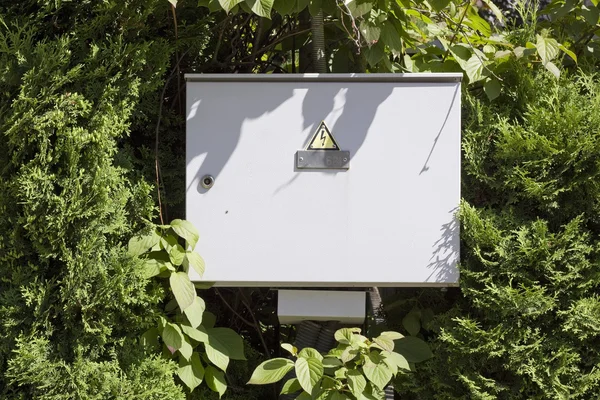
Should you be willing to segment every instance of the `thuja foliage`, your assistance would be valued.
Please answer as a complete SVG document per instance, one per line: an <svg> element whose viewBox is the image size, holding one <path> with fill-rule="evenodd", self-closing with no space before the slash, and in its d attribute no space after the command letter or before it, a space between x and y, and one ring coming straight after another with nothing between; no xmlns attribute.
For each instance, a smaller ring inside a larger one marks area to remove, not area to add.
<svg viewBox="0 0 600 400"><path fill-rule="evenodd" d="M119 141L129 132L133 114L139 119L139 100L160 88L172 49L163 40L149 37L148 26L152 26L152 14L163 3L145 0L117 2L63 2L30 0L0 4L0 399L171 399L184 398L184 392L174 379L177 365L145 350L139 343L139 336L156 322L160 312L157 306L164 296L164 288L146 280L141 262L129 256L123 245L132 234L145 227L154 210L149 185L128 171L129 161L127 153L119 150Z"/></svg>
<svg viewBox="0 0 600 400"><path fill-rule="evenodd" d="M461 258L461 295L449 309L438 316L428 328L438 337L431 343L436 359L426 364L411 379L401 376L395 387L408 398L453 399L593 399L600 393L600 115L600 78L594 73L580 73L555 81L545 73L515 68L506 78L511 90L494 103L473 95L464 95L463 134L463 194L465 200L461 207L462 235Z"/></svg>

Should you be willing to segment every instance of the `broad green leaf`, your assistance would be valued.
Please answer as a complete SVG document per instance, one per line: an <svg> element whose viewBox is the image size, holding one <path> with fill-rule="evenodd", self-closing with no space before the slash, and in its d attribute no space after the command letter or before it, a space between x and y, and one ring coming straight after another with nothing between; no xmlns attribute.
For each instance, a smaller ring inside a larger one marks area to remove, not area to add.
<svg viewBox="0 0 600 400"><path fill-rule="evenodd" d="M311 400L314 398L311 395L305 392L303 392L294 400Z"/></svg>
<svg viewBox="0 0 600 400"><path fill-rule="evenodd" d="M290 394L295 393L301 390L302 390L302 388L297 378L293 378L286 381L286 382L283 386L281 391L280 394Z"/></svg>
<svg viewBox="0 0 600 400"><path fill-rule="evenodd" d="M169 252L171 248L177 245L178 245L178 239L176 235L170 230L169 230L161 236L159 244L160 244L161 249L163 249Z"/></svg>
<svg viewBox="0 0 600 400"><path fill-rule="evenodd" d="M581 5L581 13L584 18L589 25L594 26L598 23L598 20L600 16L600 12L596 6L594 6L590 8L585 5Z"/></svg>
<svg viewBox="0 0 600 400"><path fill-rule="evenodd" d="M404 356L409 362L416 363L424 361L432 357L433 355L428 345L422 340L416 337L411 336L395 341L395 351L400 354Z"/></svg>
<svg viewBox="0 0 600 400"><path fill-rule="evenodd" d="M483 75L484 66L482 62L477 55L473 54L466 64L465 73L466 71L470 83L476 82L484 78Z"/></svg>
<svg viewBox="0 0 600 400"><path fill-rule="evenodd" d="M400 37L400 33L396 29L394 25L389 21L385 21L381 33L381 39L388 47L396 57L402 55L403 46Z"/></svg>
<svg viewBox="0 0 600 400"><path fill-rule="evenodd" d="M256 384L258 385L275 383L282 379L294 366L294 362L285 358L273 358L275 359L268 360L260 364L253 372L248 384Z"/></svg>
<svg viewBox="0 0 600 400"><path fill-rule="evenodd" d="M362 331L358 328L343 328L338 330L334 333L334 337L337 342L344 344L350 344L353 342L353 338L355 333L359 333Z"/></svg>
<svg viewBox="0 0 600 400"><path fill-rule="evenodd" d="M559 43L555 39L544 37L540 35L537 35L537 41L535 45L537 49L539 55L544 65L552 60L558 56L559 52Z"/></svg>
<svg viewBox="0 0 600 400"><path fill-rule="evenodd" d="M333 377L324 374L322 377L322 380L320 384L320 389L324 389L325 390L334 388L341 384L341 382L337 379Z"/></svg>
<svg viewBox="0 0 600 400"><path fill-rule="evenodd" d="M349 400L349 397L348 397L344 394L338 391L333 391L331 395L328 398L328 400Z"/></svg>
<svg viewBox="0 0 600 400"><path fill-rule="evenodd" d="M196 328L186 325L181 325L181 330L182 328L183 333L192 339L202 343L207 343L209 338L205 328L203 326L199 326Z"/></svg>
<svg viewBox="0 0 600 400"><path fill-rule="evenodd" d="M316 358L321 361L323 360L323 356L316 350L312 348L307 347L307 348L302 349L298 354L299 357L306 358Z"/></svg>
<svg viewBox="0 0 600 400"><path fill-rule="evenodd" d="M576 57L575 53L568 49L563 45L561 45L563 44L559 45L560 50L561 50L571 58L575 63L579 62L577 60L577 55Z"/></svg>
<svg viewBox="0 0 600 400"><path fill-rule="evenodd" d="M415 336L419 333L421 328L420 319L419 313L410 311L403 319L402 322L403 327L407 330L410 335ZM393 350L388 351L394 351Z"/></svg>
<svg viewBox="0 0 600 400"><path fill-rule="evenodd" d="M194 302L188 307L184 310L184 314L185 314L192 327L195 328L199 326L202 322L202 318L205 310L205 304L204 300L200 297L196 295Z"/></svg>
<svg viewBox="0 0 600 400"><path fill-rule="evenodd" d="M367 360L362 368L364 374L370 382L371 382L377 387L383 390L387 385L390 381L392 377L392 372L388 366L384 362L376 363L371 362Z"/></svg>
<svg viewBox="0 0 600 400"><path fill-rule="evenodd" d="M138 256L146 252L157 244L158 244L160 240L160 236L153 230L150 234L143 236L137 236L133 237L129 240L128 247L128 256Z"/></svg>
<svg viewBox="0 0 600 400"><path fill-rule="evenodd" d="M201 289L201 290L205 289L209 289L214 286L215 282L194 282L194 287L195 285L196 289Z"/></svg>
<svg viewBox="0 0 600 400"><path fill-rule="evenodd" d="M484 90L489 100L491 101L493 100L499 96L501 92L501 85L499 81L495 79L491 78L488 78L485 83L484 86Z"/></svg>
<svg viewBox="0 0 600 400"><path fill-rule="evenodd" d="M294 356L297 355L298 351L298 349L294 346L288 343L282 343L281 346L284 349Z"/></svg>
<svg viewBox="0 0 600 400"><path fill-rule="evenodd" d="M187 251L184 258L182 263L185 269L189 271L190 265L194 269L199 276L202 277L205 271L205 263L203 259L199 254L194 251Z"/></svg>
<svg viewBox="0 0 600 400"><path fill-rule="evenodd" d="M179 367L177 373L179 377L190 390L192 391L198 386L202 383L204 376L205 371L200 359L198 353L194 352L191 357L189 361L180 356L179 361Z"/></svg>
<svg viewBox="0 0 600 400"><path fill-rule="evenodd" d="M488 22L479 15L479 10L475 7L470 4L465 7L468 7L467 12L467 18L463 20L463 24L476 30L483 34L484 37L489 37L492 33L491 28Z"/></svg>
<svg viewBox="0 0 600 400"><path fill-rule="evenodd" d="M592 4L597 7L598 7L599 2L600 4L599 0L591 0Z"/></svg>
<svg viewBox="0 0 600 400"><path fill-rule="evenodd" d="M223 373L215 368L209 365L205 371L205 380L209 388L219 394L220 399L225 392L227 387L225 378Z"/></svg>
<svg viewBox="0 0 600 400"><path fill-rule="evenodd" d="M343 365L341 361L337 358L329 356L327 356L323 358L322 362L324 366L324 368L330 368L339 367Z"/></svg>
<svg viewBox="0 0 600 400"><path fill-rule="evenodd" d="M384 336L380 336L372 340L384 350L391 352L394 350L394 341L388 337Z"/></svg>
<svg viewBox="0 0 600 400"><path fill-rule="evenodd" d="M220 5L224 9L226 13L229 13L235 6L243 1L244 0L218 0Z"/></svg>
<svg viewBox="0 0 600 400"><path fill-rule="evenodd" d="M275 0L273 6L276 12L283 16L289 15L294 11L294 7L296 3L295 0Z"/></svg>
<svg viewBox="0 0 600 400"><path fill-rule="evenodd" d="M502 11L491 1L493 0L482 0L484 4L488 6L488 7L493 13L498 20L499 22L504 23L504 17Z"/></svg>
<svg viewBox="0 0 600 400"><path fill-rule="evenodd" d="M373 1L363 0L352 0L346 3L346 4L350 12L355 18L363 15L371 11L373 7Z"/></svg>
<svg viewBox="0 0 600 400"><path fill-rule="evenodd" d="M311 393L315 387L321 379L323 375L324 369L321 361L315 358L299 358L296 360L295 367L296 375L298 379L301 386L306 392Z"/></svg>
<svg viewBox="0 0 600 400"><path fill-rule="evenodd" d="M389 338L393 340L397 340L402 338L405 336L395 331L385 331L380 333L380 336L384 336Z"/></svg>
<svg viewBox="0 0 600 400"><path fill-rule="evenodd" d="M171 247L169 251L169 256L170 260L174 265L178 266L182 264L184 260L186 255L185 251L181 245L177 244L176 245Z"/></svg>
<svg viewBox="0 0 600 400"><path fill-rule="evenodd" d="M169 279L171 288L179 306L180 310L184 311L188 307L193 304L196 296L196 294L194 286L191 282L187 274L183 272L178 272L176 273L172 273Z"/></svg>
<svg viewBox="0 0 600 400"><path fill-rule="evenodd" d="M309 4L310 0L296 0L294 6L294 12L298 13L304 10Z"/></svg>
<svg viewBox="0 0 600 400"><path fill-rule="evenodd" d="M209 342L204 343L207 356L211 363L212 363L218 367L224 371L228 368L230 358L221 349L217 349L212 346Z"/></svg>
<svg viewBox="0 0 600 400"><path fill-rule="evenodd" d="M409 371L411 370L409 363L406 358L402 355L396 352L391 352L393 353L385 353L385 360L394 364L399 368Z"/></svg>
<svg viewBox="0 0 600 400"><path fill-rule="evenodd" d="M347 374L348 385L352 394L358 398L360 394L364 392L367 382L365 378L361 372L357 370L349 370Z"/></svg>
<svg viewBox="0 0 600 400"><path fill-rule="evenodd" d="M373 22L369 20L363 20L360 24L360 31L363 37L369 46L370 46L378 41L381 33L381 27L377 25Z"/></svg>
<svg viewBox="0 0 600 400"><path fill-rule="evenodd" d="M543 66L545 66L547 70L551 72L556 78L559 78L561 73L559 68L552 62L548 62Z"/></svg>
<svg viewBox="0 0 600 400"><path fill-rule="evenodd" d="M375 67L382 59L382 58L386 56L384 48L383 42L379 41L373 46L363 49L366 59L368 63L371 67Z"/></svg>
<svg viewBox="0 0 600 400"><path fill-rule="evenodd" d="M158 347L159 344L158 339L159 333L157 328L150 328L143 334L142 334L140 342L141 342L142 346L146 347L147 348L154 348Z"/></svg>
<svg viewBox="0 0 600 400"><path fill-rule="evenodd" d="M273 6L273 0L245 0L250 7L254 13L262 17L268 18L270 19L271 14L271 10Z"/></svg>
<svg viewBox="0 0 600 400"><path fill-rule="evenodd" d="M184 338L181 346L178 350L181 355L182 356L187 360L189 360L192 355L193 351L191 344L187 341L185 337Z"/></svg>
<svg viewBox="0 0 600 400"><path fill-rule="evenodd" d="M205 329L213 328L216 322L216 316L210 312L209 311L205 311L203 315L203 325Z"/></svg>
<svg viewBox="0 0 600 400"><path fill-rule="evenodd" d="M161 335L163 342L174 351L181 348L183 341L184 343L184 338L182 333L179 327L175 324L167 322L162 330Z"/></svg>
<svg viewBox="0 0 600 400"><path fill-rule="evenodd" d="M146 279L148 279L161 273L161 265L162 265L161 261L154 259L147 259L144 263L142 271L142 276Z"/></svg>
<svg viewBox="0 0 600 400"><path fill-rule="evenodd" d="M235 360L245 360L243 345L243 340L239 334L229 328L211 328L206 330L209 337L208 344L218 351Z"/></svg>
<svg viewBox="0 0 600 400"><path fill-rule="evenodd" d="M170 226L174 230L176 234L185 239L187 243L191 248L193 250L199 238L198 232L191 222L185 220L177 219L171 222ZM231 8L225 10L229 11ZM224 10L226 8L223 6Z"/></svg>
<svg viewBox="0 0 600 400"><path fill-rule="evenodd" d="M361 352L357 349L355 349L349 346L343 352L340 358L342 362L346 363L354 359Z"/></svg>
<svg viewBox="0 0 600 400"><path fill-rule="evenodd" d="M450 4L451 0L428 0L429 3L434 10L438 12L443 10L445 8Z"/></svg>

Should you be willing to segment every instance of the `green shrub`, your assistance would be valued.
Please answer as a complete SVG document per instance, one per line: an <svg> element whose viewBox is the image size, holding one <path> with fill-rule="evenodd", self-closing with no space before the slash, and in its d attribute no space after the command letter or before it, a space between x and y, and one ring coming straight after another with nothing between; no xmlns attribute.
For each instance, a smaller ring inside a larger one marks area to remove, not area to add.
<svg viewBox="0 0 600 400"><path fill-rule="evenodd" d="M493 103L467 92L464 97L463 134L463 203L460 218L462 223L461 266L461 294L449 309L440 313L430 326L430 334L437 335L431 344L435 357L409 379L398 380L395 385L405 398L456 399L593 399L600 392L600 194L600 79L594 74L580 73L556 80L541 72L516 68L507 78L511 90ZM456 291L448 290L447 298L456 296Z"/></svg>
<svg viewBox="0 0 600 400"><path fill-rule="evenodd" d="M0 6L0 397L4 399L165 399L185 398L183 391L172 378L177 366L145 352L138 344L140 334L155 323L163 290L143 278L140 263L128 257L123 245L131 235L144 227L154 213L150 186L127 168L131 163L128 153L120 150L119 143L129 131L131 118L141 98L161 87L172 49L164 40L149 37L152 12L168 10L166 2L139 0L120 2L63 2L31 0Z"/></svg>

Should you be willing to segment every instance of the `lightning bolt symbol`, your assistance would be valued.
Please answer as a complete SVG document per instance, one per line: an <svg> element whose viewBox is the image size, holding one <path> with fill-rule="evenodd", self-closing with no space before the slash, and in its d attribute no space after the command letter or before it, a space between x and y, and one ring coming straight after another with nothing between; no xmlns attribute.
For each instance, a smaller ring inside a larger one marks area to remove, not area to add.
<svg viewBox="0 0 600 400"><path fill-rule="evenodd" d="M321 130L321 134L320 138L322 141L322 147L325 147L326 136L325 135L325 130Z"/></svg>

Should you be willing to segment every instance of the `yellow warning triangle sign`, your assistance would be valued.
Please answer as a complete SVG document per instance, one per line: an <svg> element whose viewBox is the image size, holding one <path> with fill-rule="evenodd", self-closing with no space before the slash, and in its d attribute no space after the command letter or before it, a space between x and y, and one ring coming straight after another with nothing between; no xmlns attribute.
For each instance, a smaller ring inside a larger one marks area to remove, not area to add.
<svg viewBox="0 0 600 400"><path fill-rule="evenodd" d="M324 121L322 121L318 127L314 135L308 145L306 150L339 150L339 147L335 139L329 130Z"/></svg>

